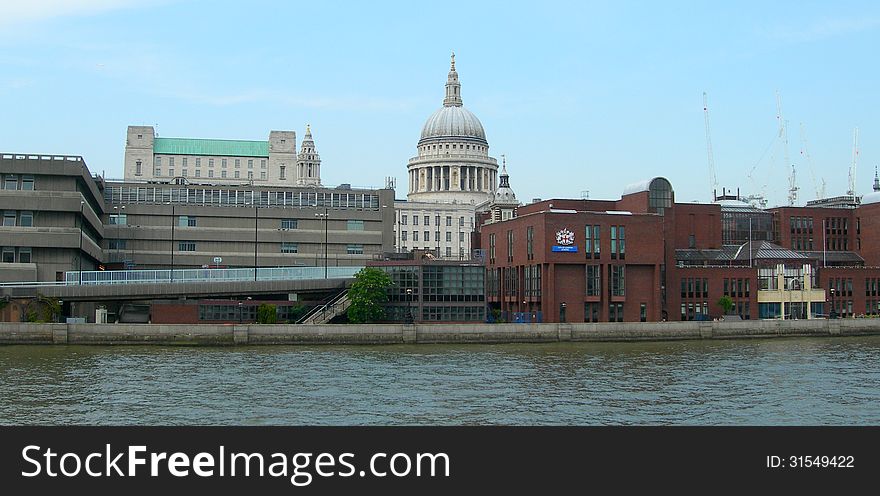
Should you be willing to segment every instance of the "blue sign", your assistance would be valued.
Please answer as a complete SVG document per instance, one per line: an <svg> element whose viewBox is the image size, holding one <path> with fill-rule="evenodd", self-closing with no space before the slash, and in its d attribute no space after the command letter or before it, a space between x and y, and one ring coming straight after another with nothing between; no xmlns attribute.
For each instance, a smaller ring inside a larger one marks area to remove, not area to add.
<svg viewBox="0 0 880 496"><path fill-rule="evenodd" d="M554 252L569 252L576 253L579 251L578 250L577 246L567 246L553 245L551 251Z"/></svg>

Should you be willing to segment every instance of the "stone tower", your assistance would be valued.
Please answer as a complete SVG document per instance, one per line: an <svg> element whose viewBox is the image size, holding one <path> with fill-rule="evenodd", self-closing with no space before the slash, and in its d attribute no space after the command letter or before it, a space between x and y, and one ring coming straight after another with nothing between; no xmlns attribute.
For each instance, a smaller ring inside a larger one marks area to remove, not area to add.
<svg viewBox="0 0 880 496"><path fill-rule="evenodd" d="M316 150L309 124L307 126L305 135L302 141L300 153L297 156L297 186L321 186L320 173L321 160Z"/></svg>

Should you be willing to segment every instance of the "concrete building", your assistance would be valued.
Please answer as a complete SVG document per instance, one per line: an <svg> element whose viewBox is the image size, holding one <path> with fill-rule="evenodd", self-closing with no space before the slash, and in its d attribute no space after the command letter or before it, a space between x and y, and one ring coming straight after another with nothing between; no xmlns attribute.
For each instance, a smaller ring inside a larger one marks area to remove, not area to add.
<svg viewBox="0 0 880 496"><path fill-rule="evenodd" d="M64 281L66 272L121 269L200 268L205 266L242 267L317 266L361 266L379 254L393 250L394 192L389 189L355 189L348 187L286 187L189 184L181 177L176 184L137 182L106 182L100 177L91 175L82 157L17 154L1 154L0 159L0 209L4 217L0 232L0 281Z"/></svg>
<svg viewBox="0 0 880 496"><path fill-rule="evenodd" d="M64 280L64 272L79 270L95 270L104 260L104 238L106 213L103 198L103 181L98 177L92 177L82 157L71 156L2 153L0 159L0 209L4 217L0 229L0 282L17 281L53 281Z"/></svg>
<svg viewBox="0 0 880 496"><path fill-rule="evenodd" d="M434 256L441 259L466 260L471 258L471 234L474 230L475 207L469 204L402 201L398 200L395 204L394 239L396 252L405 253L415 250L423 250L432 252Z"/></svg>
<svg viewBox="0 0 880 496"><path fill-rule="evenodd" d="M321 182L321 163L309 127L298 155L296 149L296 133L292 131L271 131L267 141L231 140L157 137L152 126L129 126L127 130L124 164L124 179L129 182L172 182L178 178L185 178L191 183L210 184L280 186L319 186Z"/></svg>

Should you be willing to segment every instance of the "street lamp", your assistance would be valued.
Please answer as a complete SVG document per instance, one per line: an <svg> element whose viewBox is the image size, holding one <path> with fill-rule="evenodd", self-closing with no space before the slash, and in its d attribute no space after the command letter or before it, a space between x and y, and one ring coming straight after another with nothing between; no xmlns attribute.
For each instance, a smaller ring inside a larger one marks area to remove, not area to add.
<svg viewBox="0 0 880 496"><path fill-rule="evenodd" d="M79 242L78 263L78 273L79 285L82 285L82 256L83 234L83 214L85 201L81 201L81 206L79 218L80 236Z"/></svg>
<svg viewBox="0 0 880 496"><path fill-rule="evenodd" d="M170 272L170 282L173 283L174 281L174 237L175 225L177 221L175 213L175 204L170 202L172 214L171 219L171 230L170 253L170 263L171 267Z"/></svg>
<svg viewBox="0 0 880 496"><path fill-rule="evenodd" d="M831 307L829 313L829 318L832 319L836 319L837 317L835 305L835 289L830 287L829 291L830 295L830 305Z"/></svg>
<svg viewBox="0 0 880 496"><path fill-rule="evenodd" d="M242 321L242 301L239 300L238 303L238 308L239 322L241 325Z"/></svg>
<svg viewBox="0 0 880 496"><path fill-rule="evenodd" d="M115 205L113 206L115 219L116 229L116 238L115 242L116 246L116 260L114 261L118 262L119 254L120 235L119 226L120 218L124 213L125 205L119 206Z"/></svg>
<svg viewBox="0 0 880 496"><path fill-rule="evenodd" d="M412 324L414 320L412 312L412 297L413 291L411 288L407 288L406 290L408 306L407 305L408 310L407 315L405 320L407 324Z"/></svg>
<svg viewBox="0 0 880 496"><path fill-rule="evenodd" d="M324 209L324 213L316 213L315 215L318 219L323 217L324 221L324 242L323 246L324 258L324 278L327 279L328 275L327 267L328 263L327 247L328 243L328 208L325 204Z"/></svg>
<svg viewBox="0 0 880 496"><path fill-rule="evenodd" d="M566 322L566 304L567 303L563 302L560 305L560 322Z"/></svg>

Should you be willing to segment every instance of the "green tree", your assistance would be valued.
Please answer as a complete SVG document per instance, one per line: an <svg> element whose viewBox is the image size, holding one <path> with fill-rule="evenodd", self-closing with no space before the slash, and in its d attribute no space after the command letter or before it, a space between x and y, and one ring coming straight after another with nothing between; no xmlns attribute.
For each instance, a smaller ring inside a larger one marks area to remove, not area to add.
<svg viewBox="0 0 880 496"><path fill-rule="evenodd" d="M717 304L722 308L724 315L728 314L734 306L734 302L730 296L724 295L718 300Z"/></svg>
<svg viewBox="0 0 880 496"><path fill-rule="evenodd" d="M264 303L259 305L257 312L257 323L262 324L275 324L277 321L277 309L275 305L274 305Z"/></svg>
<svg viewBox="0 0 880 496"><path fill-rule="evenodd" d="M349 323L363 323L379 321L385 319L385 310L384 305L388 300L387 290L393 284L390 278L383 270L371 267L366 267L355 274L355 280L348 292L350 303L347 313Z"/></svg>

